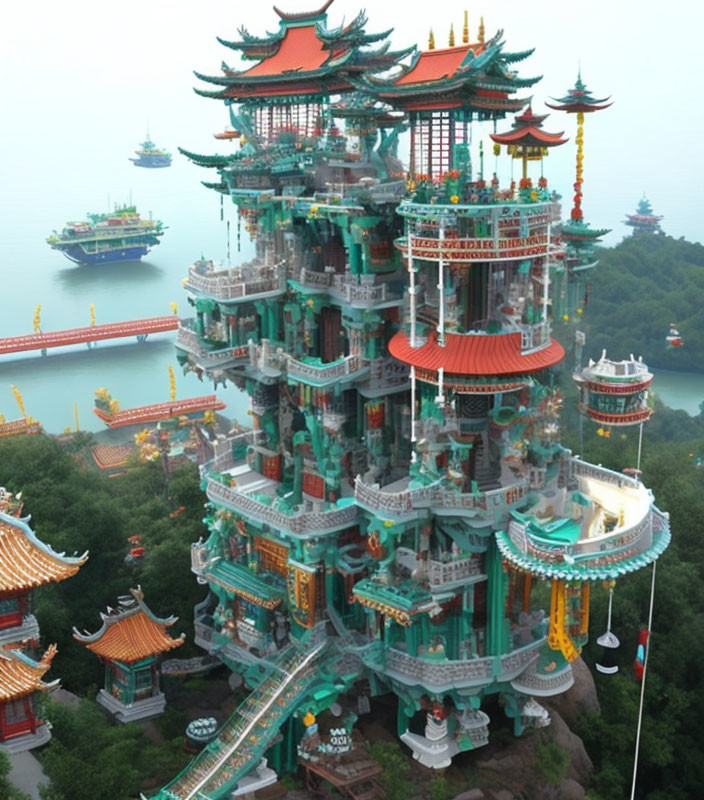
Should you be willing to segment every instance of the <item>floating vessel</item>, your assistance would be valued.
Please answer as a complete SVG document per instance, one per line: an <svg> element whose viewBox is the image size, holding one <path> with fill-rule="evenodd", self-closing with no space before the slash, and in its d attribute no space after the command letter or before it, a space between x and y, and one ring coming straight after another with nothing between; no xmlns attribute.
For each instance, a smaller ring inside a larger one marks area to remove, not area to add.
<svg viewBox="0 0 704 800"><path fill-rule="evenodd" d="M52 248L63 252L66 257L75 262L93 264L110 262L139 260L154 246L158 244L164 230L163 222L156 220L142 220L135 206L116 207L114 212L107 214L87 214L90 221L68 222L60 234L55 233L47 238L47 242Z"/></svg>
<svg viewBox="0 0 704 800"><path fill-rule="evenodd" d="M157 147L147 135L146 140L140 144L140 149L135 151L137 158L129 158L135 166L147 168L162 168L171 166L172 158L171 154Z"/></svg>
<svg viewBox="0 0 704 800"><path fill-rule="evenodd" d="M235 129L230 126L226 126L224 131L213 134L214 138L218 140L231 140L238 139L242 136L241 131Z"/></svg>

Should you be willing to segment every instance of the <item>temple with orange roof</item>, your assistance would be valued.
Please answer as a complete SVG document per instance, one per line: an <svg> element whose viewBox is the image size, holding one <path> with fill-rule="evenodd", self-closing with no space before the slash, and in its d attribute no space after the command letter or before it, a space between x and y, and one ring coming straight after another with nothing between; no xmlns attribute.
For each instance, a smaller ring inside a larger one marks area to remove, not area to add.
<svg viewBox="0 0 704 800"><path fill-rule="evenodd" d="M166 630L175 624L178 618L172 616L164 619L155 616L145 603L141 588L130 589L130 595L118 598L118 609L108 608L107 613L101 613L102 626L95 634L83 633L74 628L74 638L98 656L105 665L105 686L98 694L97 701L121 722L129 722L161 714L165 708L166 700L160 689L158 660L161 654L169 651L183 644L185 634L177 638L171 637Z"/></svg>
<svg viewBox="0 0 704 800"><path fill-rule="evenodd" d="M29 526L28 518L21 518L22 504L20 498L0 488L0 744L13 752L37 747L50 739L49 729L37 716L35 709L36 694L58 686L58 680L46 685L40 680L50 665L57 648L51 646L38 663L22 651L30 645L35 648L39 639L39 628L31 609L32 591L46 584L58 582L75 575L87 559L87 554L70 557L55 551L39 539Z"/></svg>
<svg viewBox="0 0 704 800"><path fill-rule="evenodd" d="M50 667L57 650L56 645L51 645L45 652L39 662L24 654L18 645L5 645L0 648L0 750L17 752L44 744L50 739L49 727L37 714L36 698L41 693L51 691L58 687L59 679L47 683L41 680Z"/></svg>

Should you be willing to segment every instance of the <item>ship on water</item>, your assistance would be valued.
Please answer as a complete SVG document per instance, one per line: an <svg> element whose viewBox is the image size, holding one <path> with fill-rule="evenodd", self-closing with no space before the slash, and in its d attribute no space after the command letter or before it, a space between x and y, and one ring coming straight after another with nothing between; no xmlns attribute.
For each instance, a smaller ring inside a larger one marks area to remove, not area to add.
<svg viewBox="0 0 704 800"><path fill-rule="evenodd" d="M158 244L165 229L161 221L141 218L134 205L117 207L112 213L102 214L88 214L89 221L68 222L59 235L54 231L53 235L47 238L47 242L52 248L63 252L66 257L77 263L95 264L122 261L132 261L141 259L152 247Z"/></svg>
<svg viewBox="0 0 704 800"><path fill-rule="evenodd" d="M172 160L171 154L162 149L158 148L155 143L151 141L148 133L146 140L140 144L140 148L135 151L137 158L129 158L135 166L147 168L159 168L170 167Z"/></svg>

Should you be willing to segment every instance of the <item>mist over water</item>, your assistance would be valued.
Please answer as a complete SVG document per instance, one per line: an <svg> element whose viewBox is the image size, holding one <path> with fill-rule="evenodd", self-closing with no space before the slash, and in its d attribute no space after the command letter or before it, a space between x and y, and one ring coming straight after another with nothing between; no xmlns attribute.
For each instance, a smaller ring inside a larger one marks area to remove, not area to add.
<svg viewBox="0 0 704 800"><path fill-rule="evenodd" d="M231 145L211 138L229 122L223 103L195 96L193 69L217 76L222 59L238 69L238 54L219 45L215 38L236 39L239 24L258 36L278 26L270 5L204 0L195 6L184 0L126 0L118 6L83 0L40 3L14 3L5 10L0 31L0 104L4 119L0 131L0 267L2 278L0 337L31 332L35 305L42 303L42 328L47 331L90 324L89 305L94 302L98 323L171 313L168 302L177 301L180 315L189 315L182 283L190 263L201 255L221 261L227 252L225 226L220 220L219 195L200 186L217 173L193 166L177 153L177 145L201 153L226 152ZM547 0L539 8L509 0L494 0L483 9L470 5L470 29L475 33L482 12L489 36L503 28L507 52L535 48L535 53L516 65L521 77L544 75L543 80L521 94L533 97L534 113L547 113L542 101L573 86L579 62L585 81L596 97L613 94L615 106L586 119L584 212L594 226L614 229L605 241L613 245L627 231L621 223L645 190L669 234L702 240L701 213L695 195L703 176L698 152L703 113L685 76L697 76L703 6L692 3L658 4L632 0L595 0L580 10L557 0ZM102 425L91 412L94 389L104 385L125 407L169 399L168 364L176 365L172 335L161 335L144 344L102 343L89 352L85 346L16 358L0 357L0 412L10 419L19 415L8 385L16 383L24 395L27 411L54 432L73 424L73 403L78 403L81 426L99 431ZM68 220L81 220L88 211L107 210L110 203L134 201L142 215L160 218L168 228L162 240L141 262L81 267L46 246L45 238ZM390 40L395 50L416 43L425 48L430 25L441 47L452 21L459 32L466 3L445 0L438 4L389 0L385 4L336 0L328 12L331 27L350 20L366 4L371 33L394 27ZM574 177L574 118L551 111L545 129L564 132L571 142L551 153L544 167L552 185L570 202ZM136 169L128 159L145 135L148 122L152 139L175 155L170 169ZM176 371L178 398L212 392L211 386ZM232 262L252 255L246 232L238 255L234 209L226 200L225 214L232 222ZM219 390L231 416L244 417L246 401L236 389ZM486 172L497 169L502 185L510 181L510 160L486 155ZM289 11L313 8L317 0L283 0L278 4ZM474 131L474 151L491 126L479 124ZM654 389L666 397L661 374Z"/></svg>

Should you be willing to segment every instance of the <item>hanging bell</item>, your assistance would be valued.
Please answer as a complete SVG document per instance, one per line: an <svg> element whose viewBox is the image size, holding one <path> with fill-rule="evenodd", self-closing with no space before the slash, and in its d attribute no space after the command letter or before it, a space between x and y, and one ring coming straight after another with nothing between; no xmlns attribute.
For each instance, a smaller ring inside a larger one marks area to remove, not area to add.
<svg viewBox="0 0 704 800"><path fill-rule="evenodd" d="M607 629L605 633L598 637L597 644L604 649L601 658L596 664L596 670L603 674L615 674L619 669L616 660L615 650L620 646L620 642L618 638L611 630L612 607L614 586L615 581L608 582L609 596L607 623Z"/></svg>

